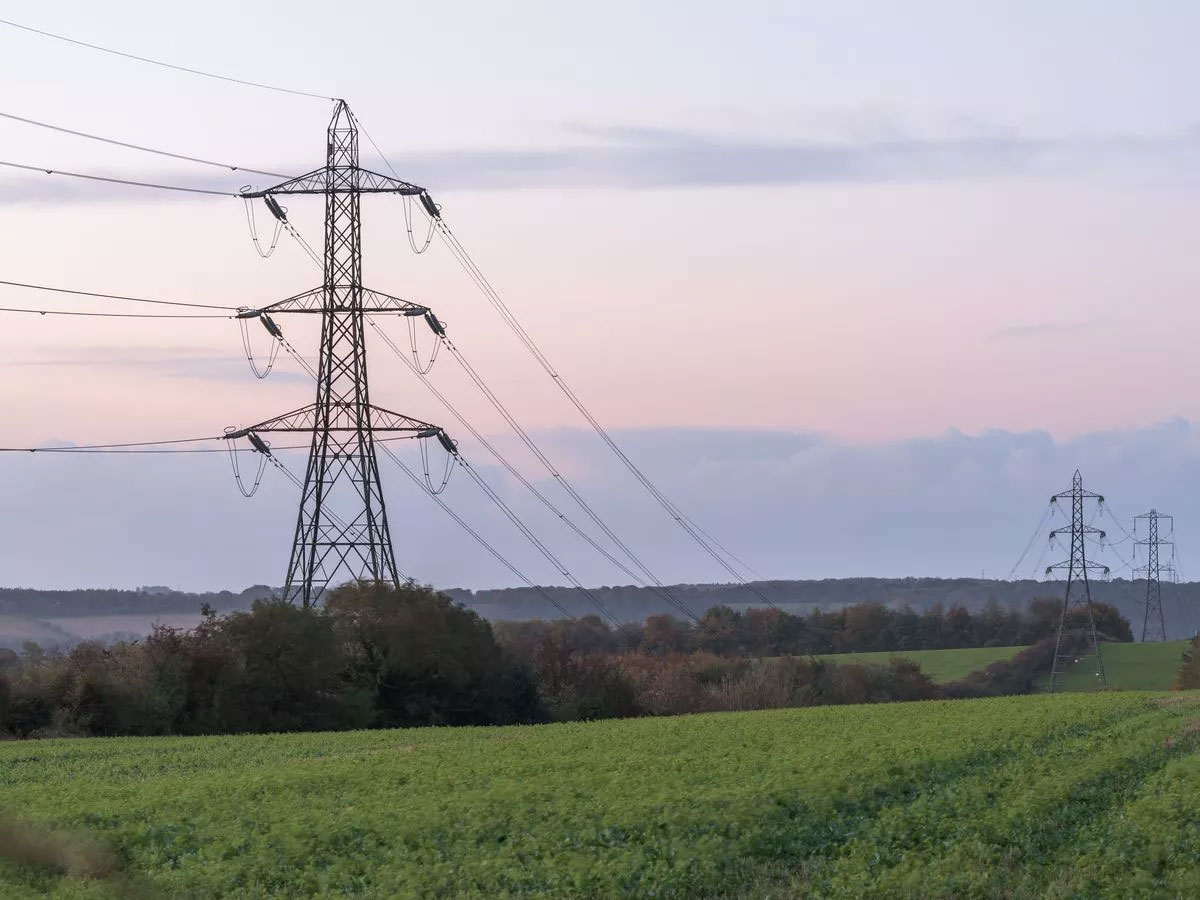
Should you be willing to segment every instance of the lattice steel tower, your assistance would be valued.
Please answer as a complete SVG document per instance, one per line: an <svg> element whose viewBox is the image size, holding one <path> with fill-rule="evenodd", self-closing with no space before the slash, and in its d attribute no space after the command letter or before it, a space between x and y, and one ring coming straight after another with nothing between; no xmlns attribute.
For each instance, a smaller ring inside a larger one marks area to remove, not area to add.
<svg viewBox="0 0 1200 900"><path fill-rule="evenodd" d="M1095 625L1088 572L1097 571L1107 575L1109 571L1108 567L1086 561L1086 536L1096 534L1103 540L1106 532L1084 523L1084 500L1093 499L1103 505L1104 496L1083 489L1081 473L1077 469L1074 474L1071 489L1051 496L1050 502L1055 503L1061 499L1071 499L1071 526L1050 531L1051 540L1061 534L1070 532L1070 555L1068 560L1047 567L1046 574L1063 569L1067 571L1066 587L1051 675L1050 691L1054 692L1061 672L1075 659L1074 654L1064 652L1064 635L1069 615L1074 608L1086 608L1088 623L1087 630L1096 659L1097 675L1102 686L1107 685Z"/></svg>
<svg viewBox="0 0 1200 900"><path fill-rule="evenodd" d="M1148 521L1148 539L1136 541L1136 545L1145 547L1147 551L1147 565L1135 570L1135 574L1144 572L1147 580L1143 627L1141 641L1151 640L1166 641L1165 619L1163 614L1160 578L1164 571L1174 580L1174 568L1169 564L1164 566L1160 564L1159 546L1173 546L1173 541L1159 540L1159 520L1167 519L1173 532L1173 516L1162 514L1153 509L1147 513L1135 517L1135 534L1138 520Z"/></svg>
<svg viewBox="0 0 1200 900"><path fill-rule="evenodd" d="M360 197L372 193L420 195L422 188L359 167L358 126L346 102L338 100L328 130L325 167L267 189L242 193L246 198L262 198L275 217L286 223L286 214L275 198L291 194L325 197L323 285L259 310L247 310L242 316L262 316L270 331L274 326L271 315L283 313L317 314L323 317L315 403L228 434L230 438L274 432L311 432L311 445L284 592L285 599L312 606L334 579L399 582L375 451L375 435L382 432L413 437L433 437L441 431L435 426L371 404L369 397L363 314L425 315L428 308L362 287Z"/></svg>

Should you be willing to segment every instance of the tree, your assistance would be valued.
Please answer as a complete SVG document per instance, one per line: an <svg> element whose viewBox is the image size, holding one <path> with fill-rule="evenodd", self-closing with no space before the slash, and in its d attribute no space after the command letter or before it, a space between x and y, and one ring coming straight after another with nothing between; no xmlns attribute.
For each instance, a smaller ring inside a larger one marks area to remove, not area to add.
<svg viewBox="0 0 1200 900"><path fill-rule="evenodd" d="M688 624L666 613L648 616L643 627L641 648L642 652L661 655L682 652L687 648L690 641Z"/></svg>
<svg viewBox="0 0 1200 900"><path fill-rule="evenodd" d="M331 618L321 611L292 605L284 600L256 601L249 612L231 614L208 638L224 645L229 665L219 674L220 689L215 696L217 720L223 724L223 730L267 732L328 729L366 722L348 722L350 708L340 676L341 664Z"/></svg>
<svg viewBox="0 0 1200 900"><path fill-rule="evenodd" d="M727 606L721 605L709 608L695 627L694 634L695 646L699 649L719 654L736 652L742 649L744 642L742 615Z"/></svg>
<svg viewBox="0 0 1200 900"><path fill-rule="evenodd" d="M506 657L487 622L472 611L429 588L410 584L397 587L356 582L333 590L326 600L326 609L345 659L344 677L369 695L375 723L384 727L435 724L493 724L534 720L539 716L536 695L529 672Z"/></svg>

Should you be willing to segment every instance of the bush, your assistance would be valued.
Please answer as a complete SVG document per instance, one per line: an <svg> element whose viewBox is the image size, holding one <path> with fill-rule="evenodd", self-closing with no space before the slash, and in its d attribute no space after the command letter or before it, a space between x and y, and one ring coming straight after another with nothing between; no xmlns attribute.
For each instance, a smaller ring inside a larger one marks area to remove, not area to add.
<svg viewBox="0 0 1200 900"><path fill-rule="evenodd" d="M1185 651L1173 687L1176 690L1200 689L1200 634L1193 638L1190 646Z"/></svg>

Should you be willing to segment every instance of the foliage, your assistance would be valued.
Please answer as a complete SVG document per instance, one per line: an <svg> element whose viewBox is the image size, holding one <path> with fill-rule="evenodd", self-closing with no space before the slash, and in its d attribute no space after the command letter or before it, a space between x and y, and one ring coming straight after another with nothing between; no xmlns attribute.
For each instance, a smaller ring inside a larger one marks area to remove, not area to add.
<svg viewBox="0 0 1200 900"><path fill-rule="evenodd" d="M1183 690L1200 688L1200 634L1192 639L1184 653L1173 685L1176 690Z"/></svg>
<svg viewBox="0 0 1200 900"><path fill-rule="evenodd" d="M1098 693L787 710L484 729L409 729L263 736L0 742L0 780L7 813L64 834L85 831L116 852L129 878L143 881L147 896L580 897L1192 897L1200 895L1200 814L1193 800L1200 791L1200 697ZM95 897L129 896L106 882L0 861L5 896Z"/></svg>
<svg viewBox="0 0 1200 900"><path fill-rule="evenodd" d="M1025 646L1057 633L1062 609L1062 599L1034 600L1026 611L1002 607L993 600L975 615L959 604L945 609L938 603L919 614L907 607L893 609L879 604L855 603L830 613L817 609L804 616L770 608L753 608L741 611L728 606L713 606L694 624L663 614L649 617L643 625L614 629L594 614L578 620L537 620L497 623L495 630L499 641L520 658L529 659L543 637L582 653L614 653L636 650L648 654L669 655L692 651L756 658L789 655L818 655L857 652L911 652L920 650ZM1094 604L1097 629L1102 640L1133 641L1130 625L1115 608L1100 603ZM1086 612L1073 610L1067 621L1069 631L1086 625Z"/></svg>
<svg viewBox="0 0 1200 900"><path fill-rule="evenodd" d="M159 627L144 641L105 645L85 641L65 653L44 655L32 650L18 664L0 672L0 730L17 737L51 734L82 735L141 735L303 731L419 724L490 724L539 720L541 716L531 676L496 644L489 625L472 612L427 589L410 585L391 589L350 584L333 592L324 610L305 609L277 600L257 601L250 610L220 617L210 608L198 628L185 632Z"/></svg>
<svg viewBox="0 0 1200 900"><path fill-rule="evenodd" d="M837 663L887 664L891 659L898 656L917 664L926 675L936 684L943 684L958 680L973 672L999 660L1010 658L1021 651L1023 647L981 647L935 650L878 651L872 652L835 654L819 657L830 662Z"/></svg>

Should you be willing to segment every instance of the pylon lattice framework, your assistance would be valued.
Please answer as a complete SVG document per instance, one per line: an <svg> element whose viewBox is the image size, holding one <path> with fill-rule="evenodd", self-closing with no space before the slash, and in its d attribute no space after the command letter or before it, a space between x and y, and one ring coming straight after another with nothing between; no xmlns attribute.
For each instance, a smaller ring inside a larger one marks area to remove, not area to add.
<svg viewBox="0 0 1200 900"><path fill-rule="evenodd" d="M1087 609L1087 633L1095 656L1098 678L1102 687L1107 684L1094 619L1094 614L1090 589L1089 572L1098 572L1107 576L1109 570L1107 566L1087 561L1086 553L1086 536L1095 534L1104 540L1105 532L1084 522L1084 500L1092 499L1103 505L1104 496L1084 489L1080 472L1075 470L1071 489L1051 496L1050 502L1055 503L1061 499L1071 499L1071 526L1050 531L1051 540L1064 533L1070 532L1070 554L1067 560L1047 567L1046 575L1055 570L1066 570L1067 575L1062 612L1059 625L1051 674L1050 691L1055 692L1061 673L1075 661L1075 653L1066 651L1074 645L1071 634L1067 632L1067 621L1073 609ZM1064 645L1064 635L1069 642Z"/></svg>
<svg viewBox="0 0 1200 900"><path fill-rule="evenodd" d="M1148 539L1136 541L1136 545L1145 547L1147 552L1147 564L1136 569L1134 574L1145 573L1147 585L1141 641L1145 642L1151 640L1166 641L1165 617L1163 613L1160 577L1164 571L1174 580L1174 568L1170 565L1160 565L1159 546L1174 546L1172 541L1159 540L1159 521L1165 519L1169 521L1173 532L1173 517L1151 509L1149 512L1135 517L1135 525L1140 520L1146 520L1148 524Z"/></svg>
<svg viewBox="0 0 1200 900"><path fill-rule="evenodd" d="M364 314L385 313L416 317L430 311L425 307L362 287L360 197L369 193L420 195L421 187L359 168L358 126L346 102L338 100L328 129L327 162L322 168L264 190L244 193L244 198L264 198L270 206L277 195L322 194L325 200L323 286L262 308L261 313L320 313L322 323L316 399L314 404L227 434L229 438L272 432L311 432L312 438L283 598L309 607L319 601L324 589L337 579L395 583L399 580L376 457L374 435L381 432L426 439L440 433L439 427L374 405L369 400Z"/></svg>

